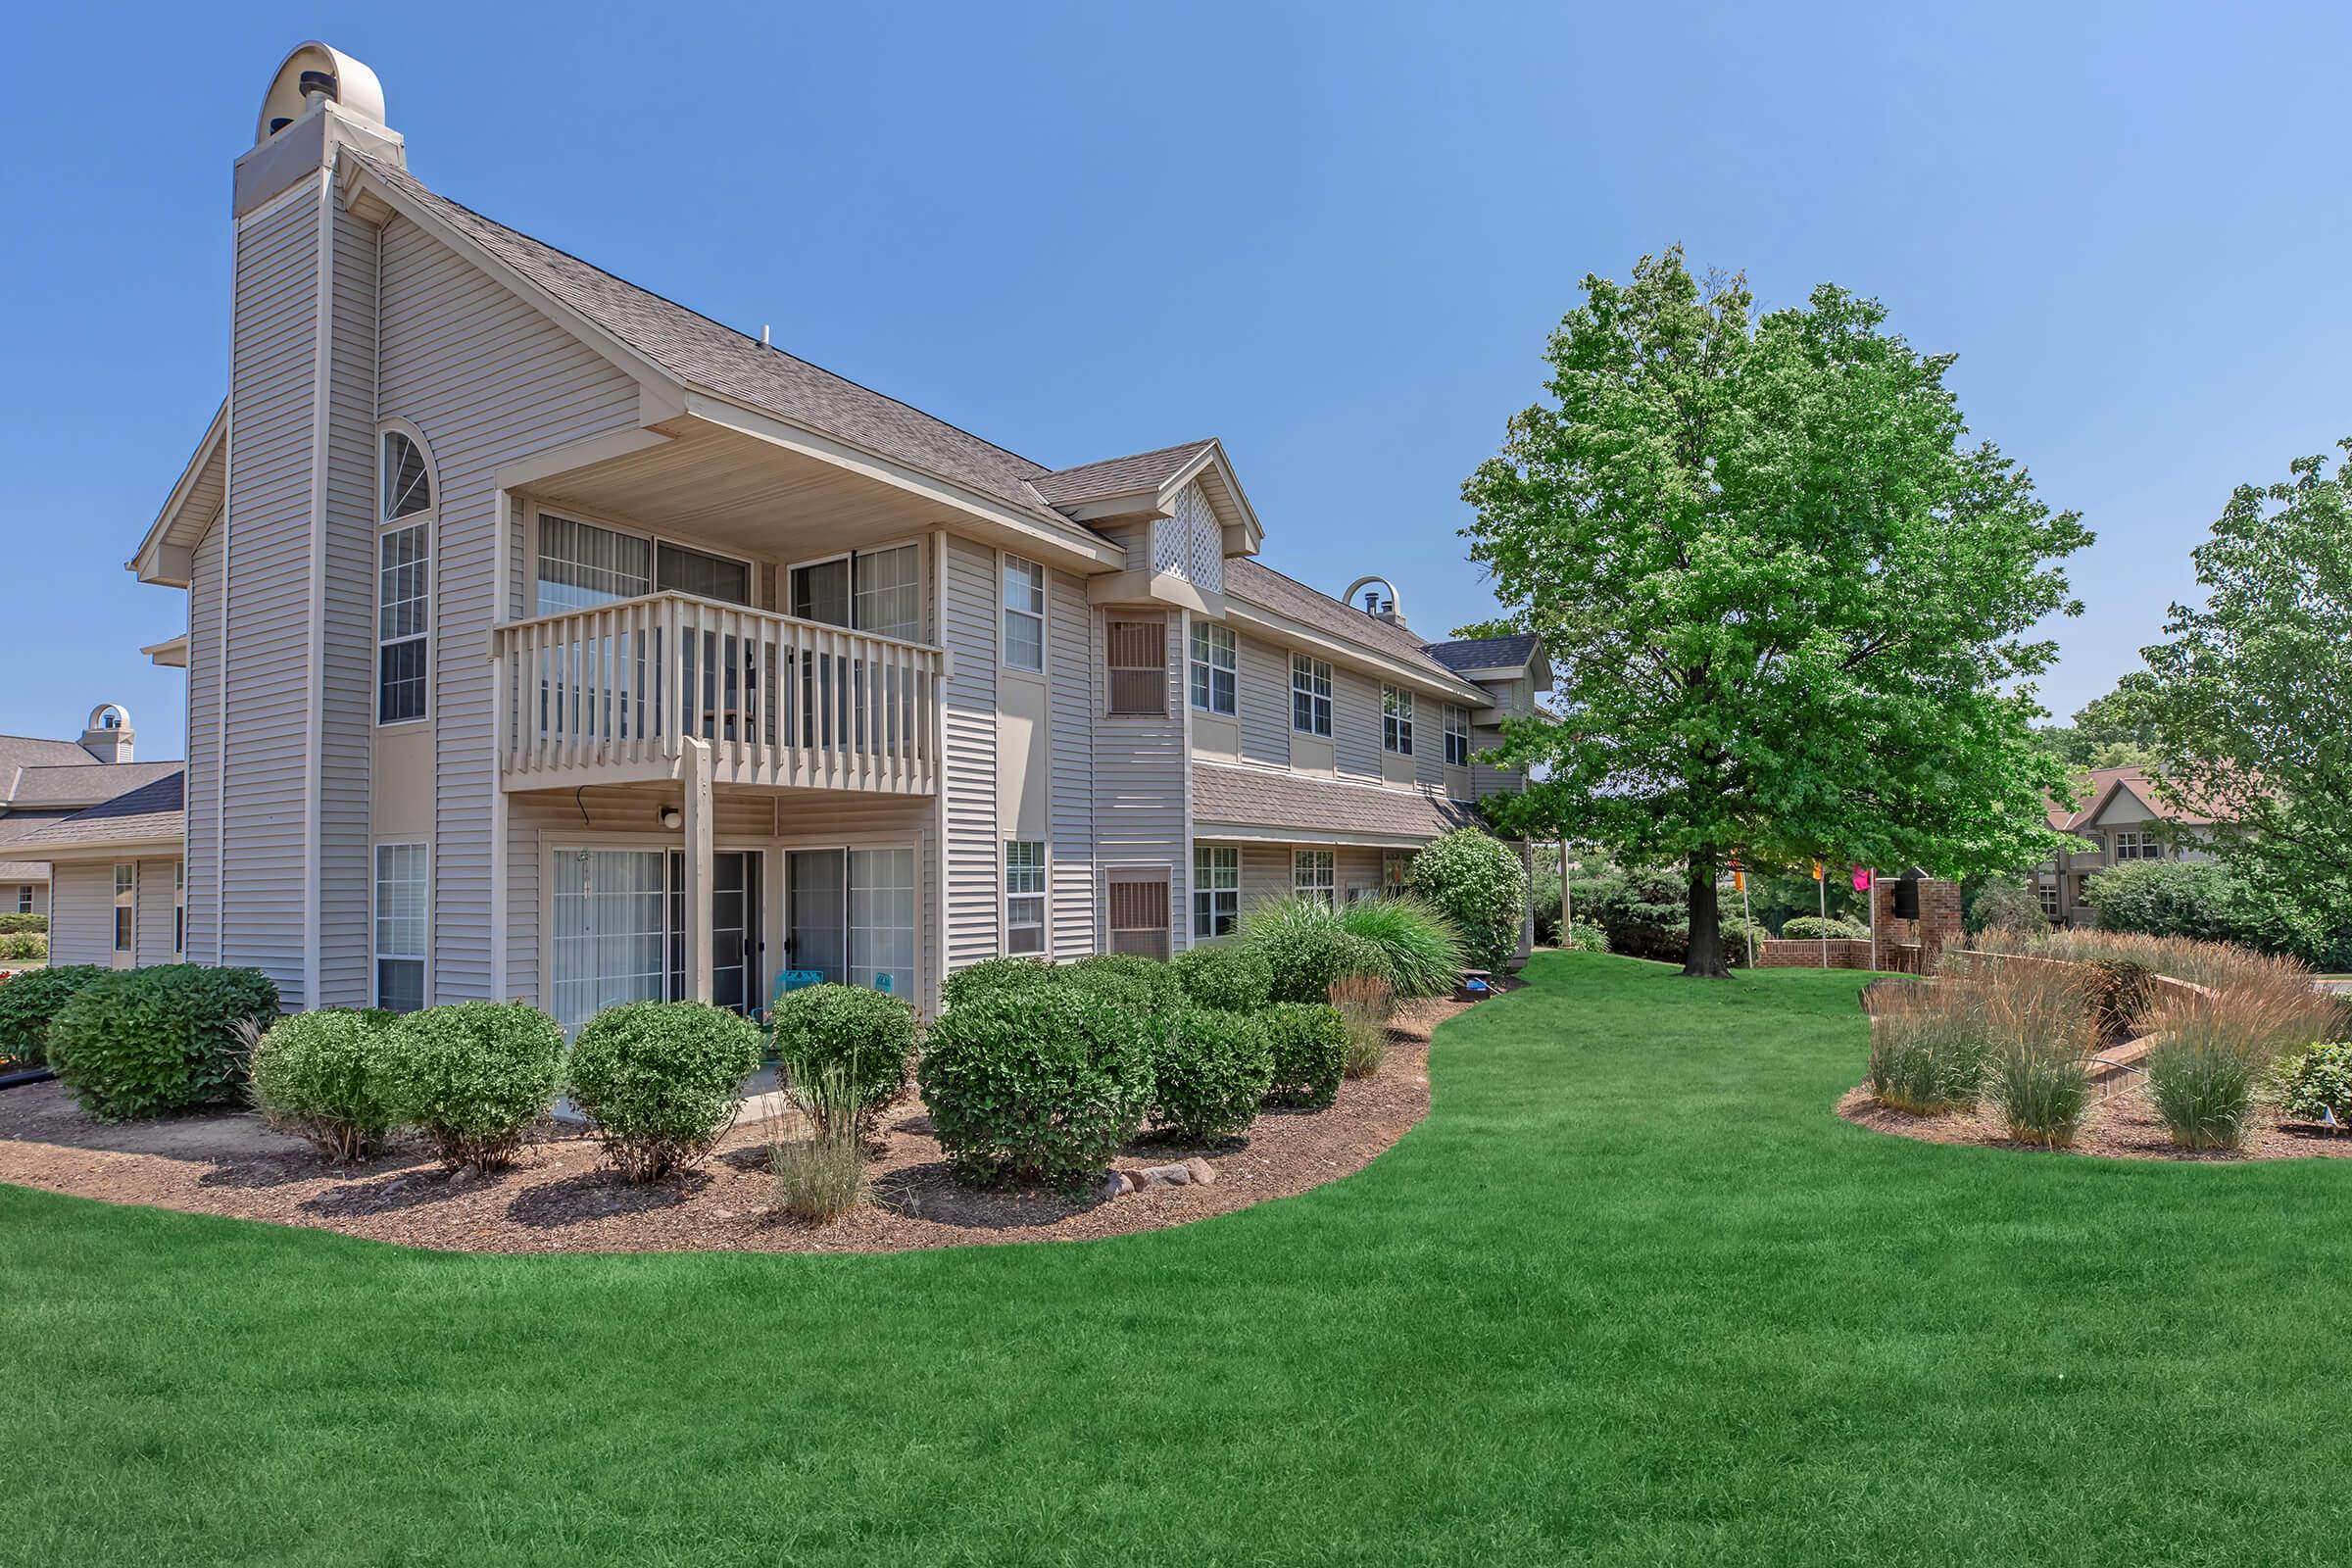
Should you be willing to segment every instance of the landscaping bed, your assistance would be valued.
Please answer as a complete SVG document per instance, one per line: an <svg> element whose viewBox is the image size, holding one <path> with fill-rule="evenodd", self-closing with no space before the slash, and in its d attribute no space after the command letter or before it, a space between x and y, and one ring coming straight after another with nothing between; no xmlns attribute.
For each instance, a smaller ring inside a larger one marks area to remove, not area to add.
<svg viewBox="0 0 2352 1568"><path fill-rule="evenodd" d="M118 1126L92 1121L57 1084L32 1085L0 1095L0 1181L87 1198L322 1229L414 1247L482 1252L707 1250L877 1252L1017 1241L1078 1240L1154 1230L1303 1192L1363 1168L1421 1119L1429 1107L1428 1034L1462 1004L1412 1004L1397 1014L1390 1056L1376 1077L1343 1082L1336 1103L1320 1111L1266 1110L1238 1145L1205 1149L1146 1137L1123 1149L1114 1168L1131 1169L1205 1155L1219 1177L1211 1186L1149 1187L1113 1200L1037 1190L974 1190L955 1183L919 1102L900 1105L883 1118L884 1152L871 1167L877 1201L824 1226L771 1214L768 1142L775 1128L748 1124L731 1130L701 1168L664 1182L630 1187L602 1157L595 1140L572 1130L547 1132L509 1170L450 1176L414 1138L358 1166L329 1168L301 1141L270 1131L256 1114L214 1112Z"/></svg>
<svg viewBox="0 0 2352 1568"><path fill-rule="evenodd" d="M2176 1145L2141 1084L2132 1083L2089 1103L2072 1145L2047 1150L2041 1143L2012 1139L1999 1113L1983 1109L1934 1116L1917 1115L1878 1104L1867 1082L1848 1091L1838 1102L1838 1115L1863 1128L1922 1142L2132 1159L2236 1163L2306 1158L2352 1157L2352 1135L2291 1124L2256 1123L2242 1149L2197 1150Z"/></svg>

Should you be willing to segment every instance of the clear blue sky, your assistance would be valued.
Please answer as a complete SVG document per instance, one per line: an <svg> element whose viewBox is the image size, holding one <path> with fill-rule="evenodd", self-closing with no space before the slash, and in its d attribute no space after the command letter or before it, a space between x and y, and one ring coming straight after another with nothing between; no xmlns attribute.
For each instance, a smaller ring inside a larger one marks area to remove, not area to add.
<svg viewBox="0 0 2352 1568"><path fill-rule="evenodd" d="M2031 466L2049 501L2083 511L2101 542L2073 567L2089 614L2059 628L2065 659L2043 695L2062 713L2112 684L2192 583L2186 559L2230 491L2352 431L2352 320L2336 292L2348 252L2343 71L2352 28L2342 8L1952 7L1931 22L1894 8L1102 6L676 7L246 4L30 9L17 17L0 70L0 297L8 303L0 395L0 731L71 735L100 699L130 706L148 757L179 752L182 682L134 652L183 626L182 599L122 570L220 397L225 376L229 170L281 54L318 35L375 67L418 175L458 199L698 309L1055 466L1219 434L1268 527L1267 560L1331 592L1371 569L1398 577L1413 623L1435 635L1490 604L1460 553L1458 484L1540 387L1539 347L1589 270L1623 276L1638 256L1681 239L1696 265L1744 270L1766 306L1792 302L1825 278L1881 297L1915 345L1961 356L1953 378L1973 426Z"/></svg>

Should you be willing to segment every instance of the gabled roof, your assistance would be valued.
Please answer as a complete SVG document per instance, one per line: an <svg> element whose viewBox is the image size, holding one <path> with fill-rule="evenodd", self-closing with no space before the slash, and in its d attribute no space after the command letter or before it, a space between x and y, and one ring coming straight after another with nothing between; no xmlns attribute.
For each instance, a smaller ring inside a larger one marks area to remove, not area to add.
<svg viewBox="0 0 2352 1568"><path fill-rule="evenodd" d="M1163 483L1216 444L1203 439L1144 453L1091 463L1048 473L1032 481L1037 492L1050 506L1073 507L1109 498L1157 490Z"/></svg>
<svg viewBox="0 0 2352 1568"><path fill-rule="evenodd" d="M59 766L101 766L98 758L77 743L47 738L0 735L0 803L6 802L5 774L21 768Z"/></svg>
<svg viewBox="0 0 2352 1568"><path fill-rule="evenodd" d="M1361 645L1469 698L1485 695L1429 655L1421 639L1407 628L1350 607L1254 560L1235 556L1224 564L1227 595L1287 616L1329 636Z"/></svg>
<svg viewBox="0 0 2352 1568"><path fill-rule="evenodd" d="M169 770L100 804L46 824L17 842L21 850L83 851L121 845L153 845L184 838L184 765L179 763L161 764L122 764L127 767L161 767Z"/></svg>
<svg viewBox="0 0 2352 1568"><path fill-rule="evenodd" d="M2079 793L2084 804L2072 811L2053 801L2044 806L2047 825L2062 832L2080 832L2097 823L2120 792L2133 795L2157 820L2180 826L2212 826L2218 818L2200 808L2176 803L2158 788L2157 777L2138 765L2089 770L2082 776L2084 787Z"/></svg>
<svg viewBox="0 0 2352 1568"><path fill-rule="evenodd" d="M1531 633L1510 636L1457 640L1428 645L1426 651L1435 661L1454 671L1514 667L1526 665L1537 654L1542 639Z"/></svg>
<svg viewBox="0 0 2352 1568"><path fill-rule="evenodd" d="M1213 838L1217 827L1275 830L1307 842L1378 841L1432 838L1475 820L1473 812L1449 799L1419 789L1399 789L1308 778L1287 772L1199 761L1193 766L1193 811L1200 836Z"/></svg>
<svg viewBox="0 0 2352 1568"><path fill-rule="evenodd" d="M13 810L90 807L181 771L184 765L179 761L102 763L84 752L85 763L23 768L3 804Z"/></svg>
<svg viewBox="0 0 2352 1568"><path fill-rule="evenodd" d="M128 565L144 581L186 588L193 552L221 509L226 495L225 439L227 404L224 398Z"/></svg>

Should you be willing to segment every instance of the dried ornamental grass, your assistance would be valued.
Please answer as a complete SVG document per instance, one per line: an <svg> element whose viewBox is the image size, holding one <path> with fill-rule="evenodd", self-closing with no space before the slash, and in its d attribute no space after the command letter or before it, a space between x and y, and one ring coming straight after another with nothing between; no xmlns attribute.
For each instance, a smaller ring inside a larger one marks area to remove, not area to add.
<svg viewBox="0 0 2352 1568"><path fill-rule="evenodd" d="M1873 1016L1868 1082L1880 1103L1914 1114L1937 1117L1973 1108L1981 1097L1985 1071L1987 1037L1975 988L1949 980L1934 986L1911 986L1890 994Z"/></svg>
<svg viewBox="0 0 2352 1568"><path fill-rule="evenodd" d="M1395 1007L1395 996L1386 979L1366 975L1338 980L1328 987L1328 1003L1339 1010L1347 1026L1348 1037L1344 1072L1349 1080L1375 1077L1384 1063L1389 1045L1389 1020Z"/></svg>
<svg viewBox="0 0 2352 1568"><path fill-rule="evenodd" d="M2089 1060L2098 1043L2084 977L2070 969L2043 965L2004 964L1974 984L1988 1044L1986 1091L2015 1139L2058 1148L2073 1144L2089 1098Z"/></svg>

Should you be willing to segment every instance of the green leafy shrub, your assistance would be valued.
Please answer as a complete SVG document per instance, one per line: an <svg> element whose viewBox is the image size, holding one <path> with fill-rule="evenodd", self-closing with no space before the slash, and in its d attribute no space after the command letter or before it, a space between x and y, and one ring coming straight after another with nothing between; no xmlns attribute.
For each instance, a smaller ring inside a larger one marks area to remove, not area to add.
<svg viewBox="0 0 2352 1568"><path fill-rule="evenodd" d="M401 1119L418 1127L445 1165L486 1167L508 1163L531 1127L545 1115L560 1081L564 1051L562 1030L549 1015L521 1003L466 1002L436 1006L401 1016L384 1036L380 1047L385 1097Z"/></svg>
<svg viewBox="0 0 2352 1568"><path fill-rule="evenodd" d="M1254 1121L1272 1084L1274 1063L1265 1030L1257 1016L1194 1008L1181 1014L1155 1047L1152 1059L1153 1091L1150 1120L1157 1128L1188 1143L1213 1143L1240 1136Z"/></svg>
<svg viewBox="0 0 2352 1568"><path fill-rule="evenodd" d="M705 1003L645 1001L605 1008L578 1033L565 1073L572 1101L590 1117L608 1156L628 1183L649 1183L692 1166L713 1148L732 1121L741 1083L760 1063L759 1027L739 1013Z"/></svg>
<svg viewBox="0 0 2352 1568"><path fill-rule="evenodd" d="M1874 1013L1866 1081L1879 1103L1917 1115L1939 1116L1973 1108L1982 1097L1989 1046L1985 1025L1977 1013L1975 992L1962 984L1948 982L1930 986L1911 985L1891 992Z"/></svg>
<svg viewBox="0 0 2352 1568"><path fill-rule="evenodd" d="M1179 956L1172 965L1187 1001L1198 1006L1220 1010L1255 1011L1270 1002L1274 976L1262 955L1239 942L1195 948Z"/></svg>
<svg viewBox="0 0 2352 1568"><path fill-rule="evenodd" d="M1116 1006L1131 1008L1147 1016L1163 1016L1179 1009L1184 999L1180 978L1169 963L1139 955L1105 954L1087 957L1058 971L1064 984L1083 991Z"/></svg>
<svg viewBox="0 0 2352 1568"><path fill-rule="evenodd" d="M1517 852L1478 828L1461 828L1435 839L1414 858L1411 870L1412 891L1455 925L1474 966L1499 971L1517 952L1529 904L1529 880Z"/></svg>
<svg viewBox="0 0 2352 1568"><path fill-rule="evenodd" d="M47 959L49 950L48 939L44 934L32 932L0 933L0 961L38 962Z"/></svg>
<svg viewBox="0 0 2352 1568"><path fill-rule="evenodd" d="M1599 925L1578 918L1570 926L1565 937L1558 945L1565 951L1606 954L1611 951L1607 934Z"/></svg>
<svg viewBox="0 0 2352 1568"><path fill-rule="evenodd" d="M1375 975L1362 975L1336 982L1328 990L1330 1004L1340 1012L1348 1034L1343 1075L1353 1080L1376 1076L1383 1064L1390 1045L1389 1021L1394 1008L1394 997L1385 978Z"/></svg>
<svg viewBox="0 0 2352 1568"><path fill-rule="evenodd" d="M1788 918L1782 927L1781 938L1785 940L1859 940L1868 938L1868 928L1861 923L1836 916L1825 920L1819 915L1799 915Z"/></svg>
<svg viewBox="0 0 2352 1568"><path fill-rule="evenodd" d="M370 1157L380 1151L397 1121L382 1092L377 1045L391 1015L327 1009L279 1018L256 1046L250 1066L255 1100L271 1124L296 1133L330 1160L346 1164Z"/></svg>
<svg viewBox="0 0 2352 1568"><path fill-rule="evenodd" d="M1577 908L1605 932L1610 953L1678 963L1687 958L1689 946L1688 886L1681 873L1652 868L1615 870L1576 884Z"/></svg>
<svg viewBox="0 0 2352 1568"><path fill-rule="evenodd" d="M811 1097L802 1108L822 1133L840 1132L861 1147L875 1140L882 1114L906 1096L910 1083L916 1041L916 1018L907 1002L863 987L829 983L790 993L779 999L771 1014L774 1050L784 1071L787 1091L808 1085ZM845 1106L853 1119L847 1128L835 1129L830 1118Z"/></svg>
<svg viewBox="0 0 2352 1568"><path fill-rule="evenodd" d="M984 993L1003 991L1020 991L1059 984L1062 972L1041 959L999 956L985 959L950 974L943 985L943 1009L952 1009L960 1003Z"/></svg>
<svg viewBox="0 0 2352 1568"><path fill-rule="evenodd" d="M1466 966L1466 948L1461 933L1450 919L1418 898L1386 897L1356 901L1338 910L1341 928L1380 949L1384 961L1383 971L1397 999L1443 997L1454 991ZM1516 951L1516 928L1511 943Z"/></svg>
<svg viewBox="0 0 2352 1568"><path fill-rule="evenodd" d="M2036 892L2018 878L1992 877L1977 888L1967 909L1965 923L1971 935L1993 929L2030 935L2049 931L2051 922Z"/></svg>
<svg viewBox="0 0 2352 1568"><path fill-rule="evenodd" d="M1339 1008L1327 1004L1286 1004L1273 1005L1260 1016L1272 1062L1272 1078L1265 1097L1268 1103L1306 1107L1328 1106L1335 1099L1348 1059L1350 1035L1348 1024Z"/></svg>
<svg viewBox="0 0 2352 1568"><path fill-rule="evenodd" d="M2309 1051L2282 1063L2278 1077L2280 1110L2291 1119L2319 1123L2331 1122L2352 1130L2352 1041L2331 1041L2315 1044Z"/></svg>
<svg viewBox="0 0 2352 1568"><path fill-rule="evenodd" d="M2217 862L2148 859L2132 861L2091 874L2084 898L2095 907L2099 930L2227 943L2267 954L2290 956L2307 961L2321 959L2333 945L2327 936L2299 925L2292 906L2250 885Z"/></svg>
<svg viewBox="0 0 2352 1568"><path fill-rule="evenodd" d="M1273 978L1272 1001L1309 1003L1328 1001L1331 984L1359 975L1387 976L1388 956L1374 945L1345 929L1336 910L1315 900L1292 898L1258 904L1243 916L1238 941L1266 963Z"/></svg>
<svg viewBox="0 0 2352 1568"><path fill-rule="evenodd" d="M49 920L47 915L32 912L17 911L0 912L0 934L19 933L31 933L46 934L49 929Z"/></svg>
<svg viewBox="0 0 2352 1568"><path fill-rule="evenodd" d="M259 971L175 964L102 973L84 985L59 1009L49 1028L48 1053L58 1076L90 1113L108 1121L151 1117L235 1098L247 1074L248 1029L257 1029L276 1016L278 1000L274 985Z"/></svg>
<svg viewBox="0 0 2352 1568"><path fill-rule="evenodd" d="M960 1179L978 1182L1011 1179L1073 1187L1103 1166L1115 1150L1134 1135L1152 1100L1152 1023L1074 989L1050 986L984 992L949 1008L928 1032L917 1079L937 1136Z"/></svg>
<svg viewBox="0 0 2352 1568"><path fill-rule="evenodd" d="M0 982L0 1056L21 1064L39 1065L48 1059L47 1039L56 1014L74 994L98 978L114 972L100 965L68 965L22 972Z"/></svg>

